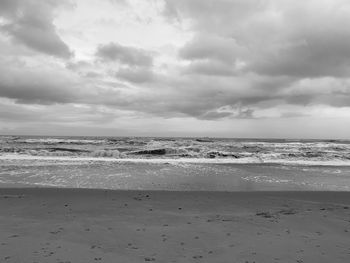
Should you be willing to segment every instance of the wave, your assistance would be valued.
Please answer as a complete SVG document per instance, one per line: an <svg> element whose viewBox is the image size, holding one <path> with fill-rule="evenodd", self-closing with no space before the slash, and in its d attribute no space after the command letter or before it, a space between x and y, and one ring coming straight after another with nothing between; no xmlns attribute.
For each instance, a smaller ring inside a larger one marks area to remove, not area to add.
<svg viewBox="0 0 350 263"><path fill-rule="evenodd" d="M95 157L118 157L118 158L124 155L117 150L96 150L92 151L83 149L72 148L54 147L43 148L31 149L24 149L13 147L11 148L4 148L0 150L0 153L9 153L25 155L34 156L70 156L74 157L74 156L78 157L80 156L84 157L88 156Z"/></svg>
<svg viewBox="0 0 350 263"><path fill-rule="evenodd" d="M350 145L347 140L345 143L338 141L303 141L267 140L263 141L255 140L238 140L203 138L147 138L127 137L121 138L117 137L109 138L104 138L100 137L92 138L81 137L77 138L57 138L51 137L37 138L0 136L0 156L15 155L45 157L99 158L130 159L164 159L184 159L199 160L212 159L213 162L242 163L246 162L263 163L297 163L346 162L350 160Z"/></svg>
<svg viewBox="0 0 350 263"><path fill-rule="evenodd" d="M126 152L127 155L147 155L145 156L152 155L150 156L155 155L159 156L159 155L163 156L168 155L166 156L191 157L197 157L197 154L199 150L195 149L176 148L172 147L173 148L166 148L146 149Z"/></svg>
<svg viewBox="0 0 350 263"><path fill-rule="evenodd" d="M108 157L121 158L126 156L117 150L96 150L91 153L90 156L95 157Z"/></svg>
<svg viewBox="0 0 350 263"><path fill-rule="evenodd" d="M196 164L263 164L270 165L268 164L286 165L309 166L350 166L350 160L328 160L324 161L312 160L285 160L281 159L267 160L263 160L259 158L254 158L252 157L237 159L230 158L222 159L194 158L125 158L116 158L108 157L104 158L96 157L80 157L58 156L33 156L17 154L9 154L7 155L0 155L0 160L28 160L51 161L63 161L75 163L76 162L92 161L101 162L133 163L167 164L179 164L183 163Z"/></svg>
<svg viewBox="0 0 350 263"><path fill-rule="evenodd" d="M79 145L90 144L94 144L94 145L98 144L102 144L106 141L105 140L97 139L99 140L87 139L68 139L48 138L29 138L24 139L18 137L12 140L16 142L16 143L31 144L41 144L46 145L65 144L74 144Z"/></svg>
<svg viewBox="0 0 350 263"><path fill-rule="evenodd" d="M151 149L141 150L137 151L129 152L129 154L144 155L165 155L167 153L166 149L162 148L164 149Z"/></svg>
<svg viewBox="0 0 350 263"><path fill-rule="evenodd" d="M157 156L172 158L184 157L195 158L207 158L211 159L230 158L237 159L249 157L253 157L264 160L273 159L296 160L296 159L323 160L339 159L340 160L350 160L350 152L346 151L341 152L337 151L294 151L290 149L287 151L270 151L266 149L258 151L242 150L238 150L232 151L232 148L224 148L224 150L214 150L209 147L200 146L180 147L156 148L141 148L120 147L107 148L85 147L55 147L48 146L35 148L33 147L26 148L20 147L4 147L0 149L0 153L4 154L9 153L14 153L31 155L36 156L80 156L103 157L118 157L143 158L141 157L153 158Z"/></svg>

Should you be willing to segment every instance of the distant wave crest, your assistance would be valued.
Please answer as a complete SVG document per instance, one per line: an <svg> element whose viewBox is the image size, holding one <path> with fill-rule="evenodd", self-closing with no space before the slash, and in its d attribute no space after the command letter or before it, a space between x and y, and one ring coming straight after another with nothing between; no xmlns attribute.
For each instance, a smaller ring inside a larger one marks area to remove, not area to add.
<svg viewBox="0 0 350 263"><path fill-rule="evenodd" d="M94 138L86 137L77 138L73 137L64 138L46 137L41 138L0 136L0 156L6 156L15 155L21 157L29 156L46 157L86 157L102 159L106 158L123 159L133 159L137 160L146 159L174 159L186 158L192 160L210 160L208 159L221 160L224 162L249 163L305 163L310 162L314 163L339 162L350 162L350 143L347 141L311 141L243 140L226 139L188 138L144 138L124 137L108 138L98 137Z"/></svg>

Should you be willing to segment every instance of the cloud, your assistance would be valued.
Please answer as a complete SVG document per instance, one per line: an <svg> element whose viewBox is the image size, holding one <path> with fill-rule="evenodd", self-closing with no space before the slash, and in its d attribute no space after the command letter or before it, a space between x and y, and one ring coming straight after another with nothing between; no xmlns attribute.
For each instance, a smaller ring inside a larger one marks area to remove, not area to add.
<svg viewBox="0 0 350 263"><path fill-rule="evenodd" d="M142 83L149 82L153 80L154 80L154 75L152 71L148 69L138 67L136 68L122 68L116 73L116 77L120 79L135 83Z"/></svg>
<svg viewBox="0 0 350 263"><path fill-rule="evenodd" d="M248 16L252 16L261 13L261 12L268 1L254 0L210 0L165 0L164 13L168 18L180 18L180 20L190 19L190 21L194 29L206 32L224 32L231 31L234 24L243 20Z"/></svg>
<svg viewBox="0 0 350 263"><path fill-rule="evenodd" d="M137 48L133 47L125 46L119 45L121 44L111 42L110 44L99 45L98 50L97 48L96 56L104 61L114 61L131 66L151 66L153 62L152 57L149 53L142 49Z"/></svg>
<svg viewBox="0 0 350 263"><path fill-rule="evenodd" d="M190 24L195 33L194 39L186 44L180 52L180 57L191 60L206 59L213 61L217 60L228 62L235 60L241 61L246 71L255 72L262 75L275 76L311 77L332 76L348 76L350 72L350 31L342 25L347 25L350 12L350 4L346 1L340 0L336 1L326 0L321 1L311 0L304 2L298 2L290 0L276 1L244 0L235 0L231 1L221 0L216 1L208 0L166 0L165 15L170 16L175 14L183 19L188 18L191 22ZM169 7L173 12L168 12Z"/></svg>
<svg viewBox="0 0 350 263"><path fill-rule="evenodd" d="M189 73L195 73L207 75L220 75L224 76L237 74L240 71L245 67L245 63L239 60L244 52L248 52L244 48L240 47L234 39L211 35L203 34L196 34L192 40L185 44L179 51L180 58L190 61L191 63L185 71Z"/></svg>
<svg viewBox="0 0 350 263"><path fill-rule="evenodd" d="M128 5L128 1L126 0L107 0L109 1L113 4L120 5Z"/></svg>
<svg viewBox="0 0 350 263"><path fill-rule="evenodd" d="M7 17L11 17L14 16L17 11L18 7L20 3L20 0L4 0L0 2L0 15Z"/></svg>
<svg viewBox="0 0 350 263"><path fill-rule="evenodd" d="M181 49L179 53L180 57L186 59L191 60L195 60L210 59L225 62L230 65L236 58L240 48L236 42L233 38L228 38L217 36L212 35L198 34L188 43Z"/></svg>
<svg viewBox="0 0 350 263"><path fill-rule="evenodd" d="M284 75L300 77L300 78L307 77L339 76L340 77L348 76L350 72L350 54L350 33L346 31L339 31L340 24L326 32L318 32L313 29L306 30L302 30L288 40L287 44L280 43L271 47L271 50L263 57L257 56L250 64L248 69L265 75Z"/></svg>
<svg viewBox="0 0 350 263"><path fill-rule="evenodd" d="M231 106L227 105L214 110L209 111L203 114L199 117L199 119L210 120L215 120L225 118L248 119L253 118L254 109L243 109L241 104L239 102L237 105Z"/></svg>
<svg viewBox="0 0 350 263"><path fill-rule="evenodd" d="M308 78L296 81L285 89L279 91L277 95L285 98L288 103L295 104L303 105L314 104L319 104L330 105L336 107L350 106L350 79L340 79L332 77L324 77L320 78Z"/></svg>
<svg viewBox="0 0 350 263"><path fill-rule="evenodd" d="M97 123L102 123L110 129L120 125L119 121L134 131L150 124L149 134L162 122L184 127L199 132L201 125L210 123L212 131L220 123L227 128L228 133L239 124L248 123L246 129L260 127L252 133L258 134L264 123L270 123L289 132L283 125L294 128L290 122L300 119L314 120L323 116L345 118L349 112L350 100L350 31L346 28L350 15L350 4L344 0L313 0L303 1L281 0L165 0L164 7L160 0L151 5L138 1L107 0L103 2L93 1L73 0L77 7L68 11L63 8L68 1L40 0L2 0L0 4L0 97L11 102L1 106L0 119L10 122L11 117L19 123L26 119L30 122L49 122L41 116L46 112L62 126L85 123L90 128ZM140 119L140 126L134 127L132 122ZM37 56L38 52L49 56ZM168 129L164 123L163 129Z"/></svg>
<svg viewBox="0 0 350 263"><path fill-rule="evenodd" d="M240 67L235 64L228 65L222 62L218 61L213 61L209 59L205 59L207 60L193 61L188 65L189 66L183 68L185 69L182 71L186 74L200 74L210 76L232 76L237 75L239 68Z"/></svg>
<svg viewBox="0 0 350 263"><path fill-rule="evenodd" d="M0 99L0 120L2 120L8 122L19 122L17 121L24 122L28 122L35 121L40 119L40 114L38 114L34 111L24 107L21 107L17 105L16 104L3 102L3 99Z"/></svg>
<svg viewBox="0 0 350 263"><path fill-rule="evenodd" d="M282 118L296 118L309 116L309 115L305 113L295 112L283 112L281 115Z"/></svg>
<svg viewBox="0 0 350 263"><path fill-rule="evenodd" d="M57 1L35 1L31 0L25 1L14 0L14 1L5 0L0 2L0 15L5 19L5 23L0 28L3 32L9 35L15 43L20 43L36 51L61 58L69 58L74 54L58 35L56 27L53 23L54 15L53 10L59 5ZM60 4L64 4L67 1L60 1Z"/></svg>
<svg viewBox="0 0 350 263"><path fill-rule="evenodd" d="M73 77L72 79L66 72L64 72L57 70L47 70L38 71L25 67L22 65L17 66L14 64L0 65L0 97L11 98L15 100L19 103L34 104L45 104L47 105L55 103L68 103L77 99L77 90L74 88L76 84Z"/></svg>
<svg viewBox="0 0 350 263"><path fill-rule="evenodd" d="M13 123L19 122L24 123L29 122L35 122L40 123L44 122L47 124L61 123L70 124L78 123L83 124L98 124L111 122L119 115L119 111L112 111L96 105L86 106L71 104L59 104L51 105L48 109L47 105L35 105L35 106L28 104L17 104L8 99L0 99L0 122L1 120Z"/></svg>

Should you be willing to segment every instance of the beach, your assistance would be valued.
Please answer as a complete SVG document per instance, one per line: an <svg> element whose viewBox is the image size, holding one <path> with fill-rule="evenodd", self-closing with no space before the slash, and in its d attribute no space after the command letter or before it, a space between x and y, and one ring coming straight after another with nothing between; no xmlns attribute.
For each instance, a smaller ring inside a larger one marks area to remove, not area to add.
<svg viewBox="0 0 350 263"><path fill-rule="evenodd" d="M0 168L0 263L56 263L119 262L123 263L152 262L268 263L275 262L350 262L350 187L349 183L350 165L350 141L304 141L174 138L145 138L15 137L1 137Z"/></svg>
<svg viewBox="0 0 350 263"><path fill-rule="evenodd" d="M151 262L308 262L350 262L350 192L274 191L233 192L203 191L143 191L88 189L38 188L0 188L0 262Z"/></svg>
<svg viewBox="0 0 350 263"><path fill-rule="evenodd" d="M0 263L343 263L350 263L350 29L350 0L305 1L225 0L60 0L0 0Z"/></svg>

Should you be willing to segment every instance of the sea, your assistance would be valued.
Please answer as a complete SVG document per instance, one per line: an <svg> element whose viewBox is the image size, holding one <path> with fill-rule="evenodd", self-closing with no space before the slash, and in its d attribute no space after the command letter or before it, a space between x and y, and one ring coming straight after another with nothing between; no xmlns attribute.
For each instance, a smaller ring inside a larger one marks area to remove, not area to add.
<svg viewBox="0 0 350 263"><path fill-rule="evenodd" d="M311 140L200 138L154 137L74 137L45 136L0 136L0 187L51 187L135 190L215 191L350 191L350 140Z"/></svg>

